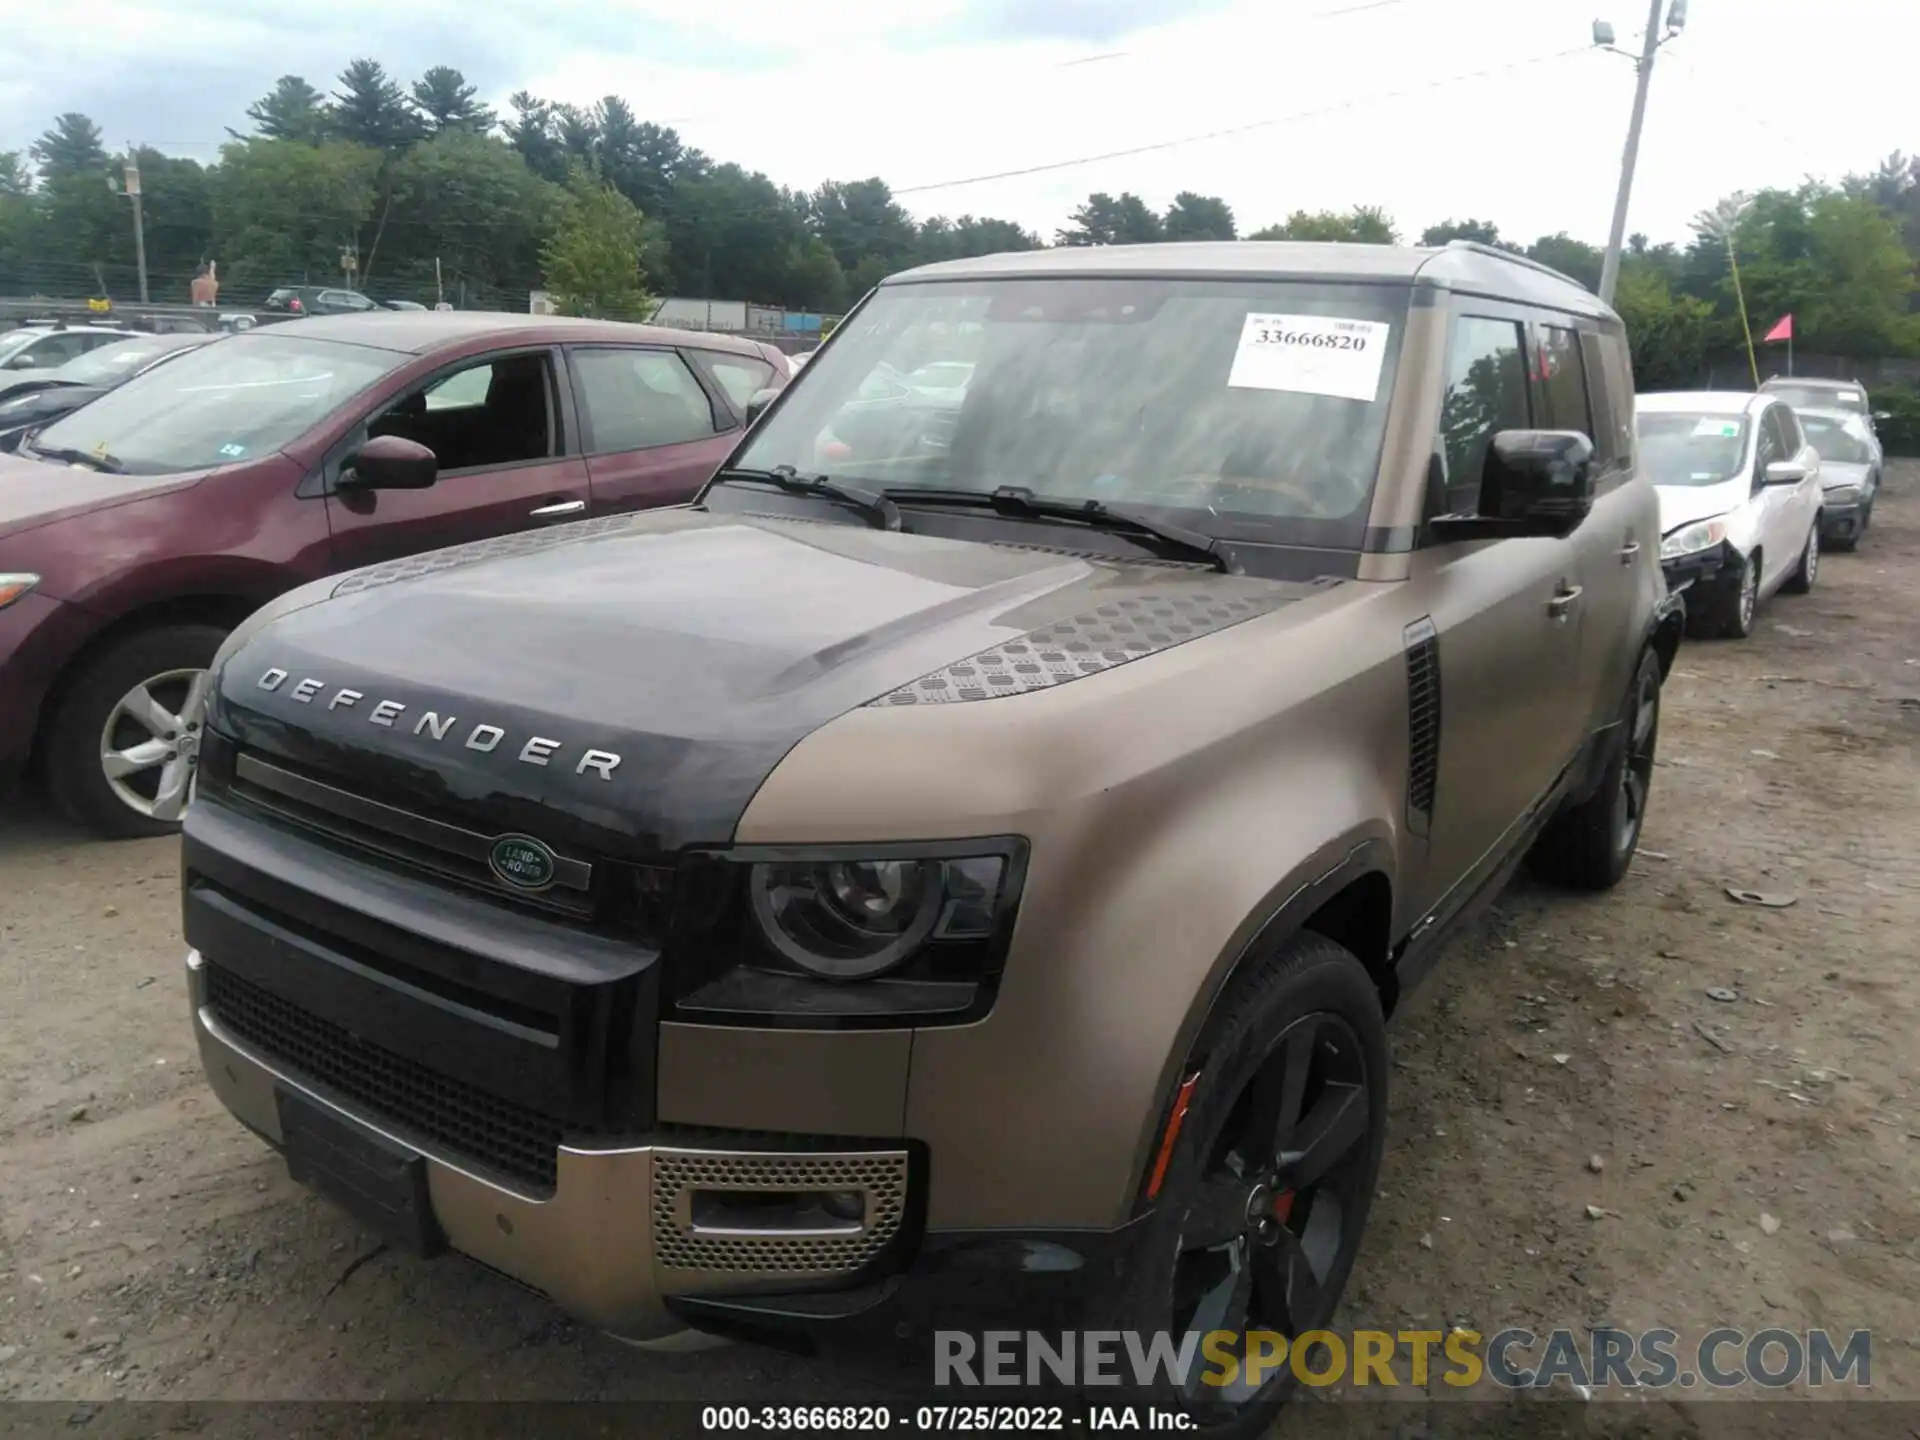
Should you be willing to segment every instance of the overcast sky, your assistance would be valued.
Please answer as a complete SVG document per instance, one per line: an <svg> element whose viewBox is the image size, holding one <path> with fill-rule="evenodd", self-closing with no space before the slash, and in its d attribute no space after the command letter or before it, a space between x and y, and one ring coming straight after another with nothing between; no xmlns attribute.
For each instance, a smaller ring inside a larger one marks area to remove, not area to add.
<svg viewBox="0 0 1920 1440"><path fill-rule="evenodd" d="M644 118L673 124L691 144L792 186L881 175L915 214L987 214L1016 219L1049 237L1090 190L1135 191L1159 208L1184 188L1226 198L1244 232L1296 210L1381 204L1410 236L1441 218L1482 217L1521 241L1559 230L1604 242L1633 91L1632 63L1589 47L1591 21L1610 19L1622 46L1637 48L1647 0L836 0L542 0L330 0L280 24L266 0L70 0L8 30L0 56L0 149L24 149L58 111L78 108L101 122L111 149L131 141L207 161L277 75L292 68L325 90L348 59L370 54L408 82L435 62L459 67L497 104L517 88L580 105L617 92ZM1893 149L1920 150L1912 74L1920 28L1917 0L1692 0L1686 30L1658 59L1629 228L1684 240L1692 214L1727 192L1868 168ZM968 184L950 182L1103 155L1111 158Z"/></svg>

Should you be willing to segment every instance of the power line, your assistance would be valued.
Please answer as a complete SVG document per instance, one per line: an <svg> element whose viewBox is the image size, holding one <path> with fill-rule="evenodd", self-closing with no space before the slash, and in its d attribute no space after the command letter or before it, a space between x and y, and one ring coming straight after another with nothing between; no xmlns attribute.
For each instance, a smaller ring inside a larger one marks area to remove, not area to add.
<svg viewBox="0 0 1920 1440"><path fill-rule="evenodd" d="M1218 140L1420 94L1427 91L1556 61L1591 51L1591 46L1581 46L1454 76L1401 90L1252 122L1247 124L1086 156L944 181L893 189L895 196L917 194L1053 172Z"/></svg>

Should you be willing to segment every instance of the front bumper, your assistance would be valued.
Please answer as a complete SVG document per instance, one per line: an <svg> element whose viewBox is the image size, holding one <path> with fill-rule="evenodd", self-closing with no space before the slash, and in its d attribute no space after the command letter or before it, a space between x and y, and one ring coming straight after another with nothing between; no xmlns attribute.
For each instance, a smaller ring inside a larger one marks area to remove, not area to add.
<svg viewBox="0 0 1920 1440"><path fill-rule="evenodd" d="M1864 498L1850 503L1838 503L1829 495L1822 503L1820 533L1823 541L1845 541L1857 538L1863 530L1867 504Z"/></svg>
<svg viewBox="0 0 1920 1440"><path fill-rule="evenodd" d="M190 950L187 966L195 1032L206 1076L225 1107L276 1149L284 1148L280 1091L342 1122L376 1131L385 1142L421 1158L432 1217L448 1247L546 1296L580 1319L625 1339L650 1339L687 1327L668 1307L669 1297L707 1298L830 1289L884 1272L916 1241L911 1197L920 1178L909 1149L765 1149L654 1138L604 1147L560 1145L552 1193L531 1196L478 1173L245 1040L223 1021L211 964ZM861 1219L806 1227L702 1220L696 1204L708 1196L765 1196L803 1191L851 1192L861 1196Z"/></svg>
<svg viewBox="0 0 1920 1440"><path fill-rule="evenodd" d="M1669 592L1678 594L1692 587L1706 588L1719 580L1726 571L1730 554L1723 543L1708 550L1661 561Z"/></svg>

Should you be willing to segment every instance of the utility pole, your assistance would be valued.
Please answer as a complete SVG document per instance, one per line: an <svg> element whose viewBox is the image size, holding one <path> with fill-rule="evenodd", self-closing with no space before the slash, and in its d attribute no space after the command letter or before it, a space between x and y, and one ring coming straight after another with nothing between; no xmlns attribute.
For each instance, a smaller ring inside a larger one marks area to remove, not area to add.
<svg viewBox="0 0 1920 1440"><path fill-rule="evenodd" d="M125 192L132 202L140 303L149 304L149 288L144 238L141 182L135 149L130 144L124 170Z"/></svg>
<svg viewBox="0 0 1920 1440"><path fill-rule="evenodd" d="M1659 47L1676 36L1686 25L1686 0L1658 0L1650 0L1646 29L1641 53L1636 57L1611 45L1611 27L1596 22L1595 43L1635 59L1637 74L1636 90L1621 168L1608 246L1605 253L1599 296L1604 304L1612 303L1617 284L1626 229L1630 198L1655 58ZM1662 29L1662 10L1666 10L1666 27Z"/></svg>

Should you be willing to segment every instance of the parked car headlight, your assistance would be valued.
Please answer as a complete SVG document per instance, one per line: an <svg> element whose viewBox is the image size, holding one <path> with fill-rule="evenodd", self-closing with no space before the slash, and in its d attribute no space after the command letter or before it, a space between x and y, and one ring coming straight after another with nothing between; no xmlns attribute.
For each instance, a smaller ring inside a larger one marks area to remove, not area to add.
<svg viewBox="0 0 1920 1440"><path fill-rule="evenodd" d="M1024 841L999 839L975 842L772 850L760 847L682 857L666 943L671 1007L680 1017L713 1023L860 1024L938 1023L974 1015L991 995L1010 937L1012 916L1024 873Z"/></svg>
<svg viewBox="0 0 1920 1440"><path fill-rule="evenodd" d="M1846 505L1858 503L1863 497L1864 491L1860 485L1844 484L1826 488L1823 493L1825 499L1831 503Z"/></svg>
<svg viewBox="0 0 1920 1440"><path fill-rule="evenodd" d="M1727 533L1727 525L1723 516L1691 523L1677 529L1662 540L1660 553L1663 560L1679 558L1711 549L1725 541Z"/></svg>

